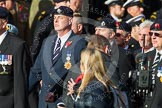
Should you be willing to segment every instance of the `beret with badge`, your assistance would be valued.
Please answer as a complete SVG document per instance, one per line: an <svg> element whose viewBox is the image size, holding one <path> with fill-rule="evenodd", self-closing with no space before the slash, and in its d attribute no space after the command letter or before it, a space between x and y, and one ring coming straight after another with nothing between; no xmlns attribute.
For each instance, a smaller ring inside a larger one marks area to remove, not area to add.
<svg viewBox="0 0 162 108"><path fill-rule="evenodd" d="M73 10L70 8L65 6L61 6L57 8L52 11L52 14L57 15L63 15L71 17L73 17Z"/></svg>
<svg viewBox="0 0 162 108"><path fill-rule="evenodd" d="M161 31L162 31L162 19L159 19L157 20L151 25L150 30Z"/></svg>
<svg viewBox="0 0 162 108"><path fill-rule="evenodd" d="M124 8L127 8L132 6L136 6L143 7L143 4L139 1L141 0L127 0L123 5Z"/></svg>
<svg viewBox="0 0 162 108"><path fill-rule="evenodd" d="M117 5L121 5L122 7L123 3L121 0L108 0L104 2L104 4L110 6Z"/></svg>
<svg viewBox="0 0 162 108"><path fill-rule="evenodd" d="M0 18L3 19L7 19L9 15L9 11L5 8L4 7L0 7Z"/></svg>
<svg viewBox="0 0 162 108"><path fill-rule="evenodd" d="M123 30L130 33L132 29L132 26L129 24L123 21L121 22L116 22L116 28L119 29Z"/></svg>
<svg viewBox="0 0 162 108"><path fill-rule="evenodd" d="M115 30L116 28L116 21L112 19L108 18L103 18L103 19L99 21L96 25L96 27L106 28L110 28Z"/></svg>

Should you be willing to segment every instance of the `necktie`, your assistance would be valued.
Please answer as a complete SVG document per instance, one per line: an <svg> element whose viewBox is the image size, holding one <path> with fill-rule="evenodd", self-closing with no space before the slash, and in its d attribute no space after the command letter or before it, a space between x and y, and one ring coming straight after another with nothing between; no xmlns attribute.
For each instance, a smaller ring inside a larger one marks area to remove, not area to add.
<svg viewBox="0 0 162 108"><path fill-rule="evenodd" d="M155 60L152 66L152 68L154 71L157 66L160 60L160 53L157 53L156 59Z"/></svg>
<svg viewBox="0 0 162 108"><path fill-rule="evenodd" d="M56 47L53 51L52 60L52 63L58 55L59 55L61 47L61 39L59 38L56 45Z"/></svg>

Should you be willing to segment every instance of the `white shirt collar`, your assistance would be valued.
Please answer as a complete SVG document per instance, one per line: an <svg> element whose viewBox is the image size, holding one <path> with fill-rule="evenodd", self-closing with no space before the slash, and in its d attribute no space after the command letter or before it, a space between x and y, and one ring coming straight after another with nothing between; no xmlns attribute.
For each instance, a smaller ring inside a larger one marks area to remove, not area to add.
<svg viewBox="0 0 162 108"><path fill-rule="evenodd" d="M1 35L0 36L0 45L1 45L3 41L7 34L7 31L6 31Z"/></svg>
<svg viewBox="0 0 162 108"><path fill-rule="evenodd" d="M122 20L118 18L112 14L111 15L115 21L121 22L120 21Z"/></svg>
<svg viewBox="0 0 162 108"><path fill-rule="evenodd" d="M59 38L61 39L61 50L62 48L63 47L65 43L68 39L70 36L72 32L72 30L69 31L69 32L62 36L60 38L59 35L56 42L56 44ZM56 45L55 46L56 48Z"/></svg>
<svg viewBox="0 0 162 108"><path fill-rule="evenodd" d="M155 47L152 47L145 52L146 53L147 53L155 49L153 48Z"/></svg>

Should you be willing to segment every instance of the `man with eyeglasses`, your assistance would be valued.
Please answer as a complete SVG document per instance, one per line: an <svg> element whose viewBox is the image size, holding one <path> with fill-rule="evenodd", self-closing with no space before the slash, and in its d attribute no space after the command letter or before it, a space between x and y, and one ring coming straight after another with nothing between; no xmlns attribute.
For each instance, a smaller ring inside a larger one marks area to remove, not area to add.
<svg viewBox="0 0 162 108"><path fill-rule="evenodd" d="M146 59L144 63L146 64L144 65L146 70L150 70L149 73L150 78L149 81L149 92L145 96L143 102L144 103L140 106L143 108L162 108L162 101L161 103L162 97L162 92L161 94L162 88L162 59L161 61L162 55L161 57L162 51L162 19L158 19L160 20L157 20L151 25L149 35L151 36L152 44L155 49L154 50L147 53L146 53L147 55Z"/></svg>
<svg viewBox="0 0 162 108"><path fill-rule="evenodd" d="M131 31L132 27L128 24L124 22L118 23L120 22L116 23L116 26L117 30L116 28L115 40L116 44L121 47L126 51L126 54L129 59L131 63L132 69L135 69L135 61L134 54L135 50L139 49L140 48L138 43L134 41L132 42L128 42L130 41L132 37L131 36Z"/></svg>

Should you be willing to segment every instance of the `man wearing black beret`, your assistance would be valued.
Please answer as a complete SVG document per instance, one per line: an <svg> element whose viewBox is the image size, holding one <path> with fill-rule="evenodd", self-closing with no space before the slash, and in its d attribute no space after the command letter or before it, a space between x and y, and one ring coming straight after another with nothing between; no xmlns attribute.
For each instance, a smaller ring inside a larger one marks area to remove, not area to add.
<svg viewBox="0 0 162 108"><path fill-rule="evenodd" d="M150 88L148 93L147 94L143 99L144 99L141 108L161 108L162 106L161 99L162 101L162 92L161 94L162 88L162 19L158 19L160 20L157 20L151 25L149 35L150 35L152 40L152 44L155 49L156 50L151 51L147 53L146 64L145 63L146 70L148 67L150 71L151 70L149 74L150 75L149 84L149 88ZM150 63L149 65L147 64Z"/></svg>
<svg viewBox="0 0 162 108"><path fill-rule="evenodd" d="M80 58L80 54L82 50L86 47L86 42L84 38L77 36L72 32L71 28L72 22L73 10L68 7L64 6L60 6L59 8L53 10L53 17L54 23L53 21L54 28L57 33L58 34L54 35L48 36L44 42L41 48L41 50L36 60L34 65L31 69L30 71L29 82L29 90L31 90L35 85L37 83L41 80L42 80L42 84L41 91L39 95L39 108L55 108L59 98L62 96L63 87L63 82L70 69L77 63L79 62Z"/></svg>
<svg viewBox="0 0 162 108"><path fill-rule="evenodd" d="M125 86L126 82L128 78L128 73L131 69L131 66L129 61L126 55L126 51L121 47L116 44L115 39L116 25L116 21L109 18L105 18L100 21L99 22L96 27L95 30L96 30L95 34L98 35L106 37L109 41L111 46L111 61L115 64L116 68L116 70L113 76L114 77L116 78L115 84L120 85Z"/></svg>
<svg viewBox="0 0 162 108"><path fill-rule="evenodd" d="M28 108L27 84L28 78L29 66L30 60L29 55L25 41L22 40L17 37L6 30L6 27L8 19L9 12L8 11L6 8L0 7L0 108Z"/></svg>

